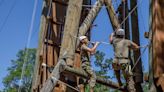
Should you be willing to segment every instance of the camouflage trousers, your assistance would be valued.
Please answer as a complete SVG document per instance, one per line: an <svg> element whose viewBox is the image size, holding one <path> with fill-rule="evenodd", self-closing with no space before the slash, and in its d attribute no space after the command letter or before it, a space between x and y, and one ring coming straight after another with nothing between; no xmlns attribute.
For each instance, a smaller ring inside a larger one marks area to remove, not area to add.
<svg viewBox="0 0 164 92"><path fill-rule="evenodd" d="M119 83L119 85L122 85L121 79L119 79L120 77L120 70L122 70L122 73L126 81L128 91L131 92L136 92L135 85L134 87L135 84L133 78L133 74L131 70L131 65L129 64L129 60L127 59L128 60L123 60L122 58L121 62L122 61L120 64L119 60L114 59L117 60L113 62L112 66L115 72L116 76L118 79L117 79Z"/></svg>
<svg viewBox="0 0 164 92"><path fill-rule="evenodd" d="M82 62L82 68L89 76L90 77L88 83L89 81L89 85L92 89L95 85L96 83L96 75L94 71L93 71L91 67L90 62L86 61L87 62Z"/></svg>

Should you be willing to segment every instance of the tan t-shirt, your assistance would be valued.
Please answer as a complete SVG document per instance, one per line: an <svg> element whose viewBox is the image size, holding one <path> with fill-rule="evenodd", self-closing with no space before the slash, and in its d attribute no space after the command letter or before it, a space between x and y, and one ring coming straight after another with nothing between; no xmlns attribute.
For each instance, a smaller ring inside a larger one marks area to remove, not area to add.
<svg viewBox="0 0 164 92"><path fill-rule="evenodd" d="M114 53L115 57L126 58L130 57L129 56L129 47L131 47L133 42L129 40L125 39L118 38L114 38L113 41Z"/></svg>

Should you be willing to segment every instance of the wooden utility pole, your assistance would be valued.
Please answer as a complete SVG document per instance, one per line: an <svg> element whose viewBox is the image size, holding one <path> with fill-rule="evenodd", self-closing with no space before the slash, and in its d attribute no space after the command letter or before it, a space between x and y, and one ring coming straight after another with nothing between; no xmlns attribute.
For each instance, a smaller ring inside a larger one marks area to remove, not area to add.
<svg viewBox="0 0 164 92"><path fill-rule="evenodd" d="M107 10L109 17L110 20L113 28L113 30L119 29L120 27L120 25L117 17L113 6L112 4L112 0L105 0L105 5L107 8Z"/></svg>
<svg viewBox="0 0 164 92"><path fill-rule="evenodd" d="M60 54L58 63L52 73L50 78L45 82L42 89L41 88L41 92L51 92L56 84L57 82L57 80L55 80L60 78L60 74L59 69L61 62L66 62L62 60L64 59L62 58L65 58L67 63L67 64L72 66L73 64L73 62L72 62L74 58L75 47L77 38L73 37L73 36L77 35L78 31L80 17L81 13L82 5L83 0L77 1L79 0L70 0L68 4L68 7L67 12L65 25L64 30L64 34L62 42Z"/></svg>
<svg viewBox="0 0 164 92"><path fill-rule="evenodd" d="M141 58L140 58L137 64L134 69L134 71L133 71L135 76L134 77L135 84L136 90L138 92L143 92L141 85L142 81L143 83L143 78L142 63ZM139 33L138 18L138 16L137 9L131 14L131 18L132 30L132 38L133 42L134 42L140 46ZM138 51L137 49L137 51L132 52L134 53L134 62L135 64L141 54L139 49ZM130 2L131 9L132 9L137 5L137 1L135 0Z"/></svg>

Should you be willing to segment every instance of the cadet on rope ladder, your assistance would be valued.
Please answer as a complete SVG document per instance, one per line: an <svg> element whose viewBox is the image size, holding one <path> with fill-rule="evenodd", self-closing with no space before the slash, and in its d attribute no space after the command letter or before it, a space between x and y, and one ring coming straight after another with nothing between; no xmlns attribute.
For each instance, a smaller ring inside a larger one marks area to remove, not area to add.
<svg viewBox="0 0 164 92"><path fill-rule="evenodd" d="M129 55L129 49L133 49L134 50L139 49L139 46L133 42L129 40L125 39L124 40L125 33L124 29L118 29L118 30L111 34L110 39L109 39L111 44L113 44L114 50L114 56L116 57L114 57L112 66L113 68L117 79L120 87L123 87L123 85L120 78L120 70L122 70L123 75L126 81L127 86L127 90L130 92L136 92L134 85L133 76L131 75L133 75L131 70L130 61L128 57Z"/></svg>
<svg viewBox="0 0 164 92"><path fill-rule="evenodd" d="M94 47L90 48L88 47L89 41L87 37L85 36L80 36L79 38L80 42L79 47L81 51L81 56L82 68L85 72L86 70L86 72L89 76L90 77L88 83L89 81L90 91L90 92L94 92L93 89L96 83L96 75L94 71L92 70L91 65L90 59L90 55L95 53L96 49L99 44L99 42L97 42L92 46ZM79 85L81 89L80 88L80 92L84 92L83 86L84 88L83 84L81 84Z"/></svg>

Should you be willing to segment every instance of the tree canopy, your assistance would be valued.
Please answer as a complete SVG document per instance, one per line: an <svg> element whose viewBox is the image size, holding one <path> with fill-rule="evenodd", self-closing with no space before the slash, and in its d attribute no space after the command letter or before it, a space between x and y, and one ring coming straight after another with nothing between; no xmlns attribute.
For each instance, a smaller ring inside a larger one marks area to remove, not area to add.
<svg viewBox="0 0 164 92"><path fill-rule="evenodd" d="M3 91L12 92L18 92L19 85L20 85L21 91L22 92L30 92L31 88L32 79L33 71L35 60L36 54L35 56L36 52L36 49L26 48L26 49L18 51L18 52L16 56L17 58L15 60L11 60L11 66L7 68L8 73L6 77L4 77L3 81L4 87L5 87ZM23 73L23 74L21 82L20 82L22 71ZM23 65L24 66L25 67L23 72L22 70Z"/></svg>

